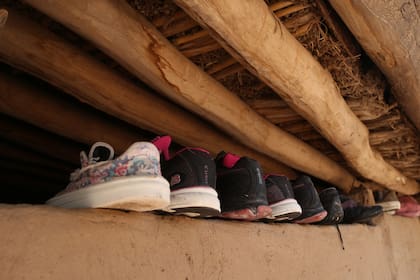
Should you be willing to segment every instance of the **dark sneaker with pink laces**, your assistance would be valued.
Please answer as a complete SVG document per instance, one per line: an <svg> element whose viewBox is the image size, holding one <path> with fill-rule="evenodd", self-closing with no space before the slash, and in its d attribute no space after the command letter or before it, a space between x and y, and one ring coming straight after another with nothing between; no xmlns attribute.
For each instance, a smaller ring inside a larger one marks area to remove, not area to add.
<svg viewBox="0 0 420 280"><path fill-rule="evenodd" d="M220 152L216 158L217 176L217 190L221 203L222 213L222 217L230 219L246 220L251 221L265 218L271 215L272 211L268 204L265 183L263 179L261 167L257 161L246 157L240 157L230 153Z"/></svg>
<svg viewBox="0 0 420 280"><path fill-rule="evenodd" d="M216 170L215 163L208 151L200 148L183 148L170 157L169 151L169 147L171 143L171 136L157 137L153 142L158 149L163 155L161 162L162 174L170 182L170 203L168 207L165 211L175 214L181 214L193 217L208 217L219 216L220 212L220 204L216 190Z"/></svg>
<svg viewBox="0 0 420 280"><path fill-rule="evenodd" d="M267 190L267 197L268 203L272 210L272 215L276 221L283 221L292 220L300 216L302 212L301 208L294 197L294 194L292 185L287 177L279 175L270 174L264 176Z"/></svg>
<svg viewBox="0 0 420 280"><path fill-rule="evenodd" d="M293 189L295 197L299 204L302 208L302 215L298 217L295 221L295 223L314 223L318 222L322 220L327 216L327 212L323 207L320 200L319 196L313 183L310 177L305 175L302 175L294 182Z"/></svg>

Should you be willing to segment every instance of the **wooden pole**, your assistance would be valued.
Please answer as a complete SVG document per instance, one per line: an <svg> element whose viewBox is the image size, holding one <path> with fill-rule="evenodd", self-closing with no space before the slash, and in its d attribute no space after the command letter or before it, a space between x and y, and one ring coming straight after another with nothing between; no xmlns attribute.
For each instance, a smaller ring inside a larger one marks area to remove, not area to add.
<svg viewBox="0 0 420 280"><path fill-rule="evenodd" d="M196 146L204 148L215 154L224 149L237 154L251 157L259 161L266 172L284 174L292 178L296 177L296 173L292 169L281 163L244 146L216 129L196 116L176 106L153 93L142 90L78 49L71 46L68 43L42 28L34 22L19 16L17 12L11 12L7 26L0 30L0 60L7 62L27 71L57 86L80 100L136 126L147 129L157 134L170 134L177 143L188 146ZM95 125L106 126L103 120L86 116L80 118L73 122L74 128L68 126L64 129L57 127L56 134L60 128L62 134L68 134L69 138L76 139L84 143L99 138L86 139L82 141L81 137L92 137L92 133L97 129ZM110 125L98 133L113 144L120 143L119 152L130 142L141 139L131 131L121 131L114 126ZM58 110L53 101L43 100L51 103L44 109ZM7 104L8 100L3 100L0 105L5 110L9 110ZM0 83L12 91L15 84ZM19 88L23 90L33 90L20 83ZM27 101L22 110L26 109L32 104ZM43 124L37 123L41 128L49 124L46 120ZM69 122L73 119L74 114L67 116ZM1 90L0 98L4 98L3 94L7 90ZM81 111L80 107L73 110ZM132 136L122 137L123 134ZM60 112L56 112L59 119ZM16 117L22 116L23 112Z"/></svg>
<svg viewBox="0 0 420 280"><path fill-rule="evenodd" d="M52 158L36 152L26 148L4 140L0 139L0 157L6 160L10 159L18 161L18 160L28 164L47 168L53 172L66 171L68 175L73 171L75 166L61 161L58 161Z"/></svg>
<svg viewBox="0 0 420 280"><path fill-rule="evenodd" d="M81 144L45 131L29 124L0 114L0 132L1 138L11 141L51 157L74 164L76 167L80 165L80 159L79 154L86 146ZM50 119L54 119L57 117L50 115ZM22 113L18 115L22 118Z"/></svg>
<svg viewBox="0 0 420 280"><path fill-rule="evenodd" d="M141 134L130 129L131 127L118 120L104 119L104 115L96 113L87 109L83 105L64 98L69 96L51 93L40 90L36 87L32 87L9 74L0 72L0 112L42 128L57 134L86 144L91 145L97 141L107 142L113 146L117 153L123 153L132 143L144 139ZM77 159L80 151L74 155Z"/></svg>
<svg viewBox="0 0 420 280"><path fill-rule="evenodd" d="M155 27L133 9L124 1L106 0L102 1L84 0L67 1L61 0L49 1L47 6L44 1L36 0L28 0L27 3L50 16L97 45L106 53L138 77L176 102L207 119L246 145L287 164L296 169L303 171L332 183L348 191L355 183L355 178L342 167L305 143L293 136L281 130L256 113L237 96L229 91L190 61L178 51L157 31Z"/></svg>
<svg viewBox="0 0 420 280"><path fill-rule="evenodd" d="M254 0L245 1L237 0L226 1L218 0L201 1L197 0L175 0L181 7L204 27L211 30L213 36L235 57L250 71L271 87L280 96L296 111L316 127L322 135L342 153L348 163L358 171L364 177L394 190L408 194L413 194L420 191L420 186L416 181L407 177L384 160L380 154L371 148L369 144L369 131L351 110L341 95L330 73L322 67L302 45L290 34L281 22L274 17L264 1Z"/></svg>
<svg viewBox="0 0 420 280"><path fill-rule="evenodd" d="M361 1L352 1L330 0L331 4L351 31L365 51L386 76L392 87L394 95L402 107L409 118L420 132L420 115L419 111L420 105L420 22L419 6L416 11L415 1L406 1L402 0L390 1L385 0L373 1L359 0Z"/></svg>

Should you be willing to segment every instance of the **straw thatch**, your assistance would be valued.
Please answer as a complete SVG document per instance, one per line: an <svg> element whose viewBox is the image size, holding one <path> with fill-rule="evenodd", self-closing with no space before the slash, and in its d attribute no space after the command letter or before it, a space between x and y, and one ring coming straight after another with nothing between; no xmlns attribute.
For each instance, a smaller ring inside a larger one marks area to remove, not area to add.
<svg viewBox="0 0 420 280"><path fill-rule="evenodd" d="M343 96L352 110L369 129L371 145L380 152L385 159L405 175L420 180L420 165L419 142L413 128L408 122L390 93L385 78L364 53L326 3L320 0L275 1L266 1L273 12L292 33L332 75ZM131 5L150 20L167 38L175 46L186 56L230 90L237 94L259 113L278 126L306 141L336 161L345 164L340 154L310 125L288 106L266 85L246 70L219 45L214 39L185 13L171 1L154 1L128 0Z"/></svg>

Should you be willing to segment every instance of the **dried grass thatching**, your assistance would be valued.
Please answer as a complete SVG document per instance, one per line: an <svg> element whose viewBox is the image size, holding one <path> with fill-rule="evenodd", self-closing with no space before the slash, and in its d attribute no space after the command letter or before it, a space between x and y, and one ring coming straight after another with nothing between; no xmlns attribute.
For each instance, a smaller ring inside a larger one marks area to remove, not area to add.
<svg viewBox="0 0 420 280"><path fill-rule="evenodd" d="M346 30L323 0L299 0L289 1L265 0L272 11L296 38L331 74L346 101L353 111L369 129L371 145L379 151L385 159L408 176L420 180L420 162L419 143L414 131L402 114L400 109L389 94L387 82L381 73L363 52L353 39L339 30ZM238 95L259 113L275 124L293 134L317 148L333 159L345 165L341 155L309 124L290 108L265 84L246 70L231 56L204 30L170 0L145 1L141 0L127 0L130 4L152 22L172 44L193 62L221 83L228 89Z"/></svg>

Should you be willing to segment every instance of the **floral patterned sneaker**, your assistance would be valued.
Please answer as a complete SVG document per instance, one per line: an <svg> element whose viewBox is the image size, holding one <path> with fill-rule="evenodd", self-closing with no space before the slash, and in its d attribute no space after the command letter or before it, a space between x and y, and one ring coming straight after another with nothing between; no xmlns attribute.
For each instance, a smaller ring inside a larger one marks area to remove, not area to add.
<svg viewBox="0 0 420 280"><path fill-rule="evenodd" d="M147 211L165 208L169 204L170 198L170 194L169 183L161 176L160 163L160 155L157 149L152 143L146 142L137 142L133 144L120 156L113 160L115 150L109 145L102 142L97 142L92 146L88 157L84 151L80 152L81 168L74 171L70 176L70 182L66 189L47 201L46 203L50 205L68 208L108 208L139 211Z"/></svg>

